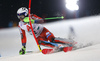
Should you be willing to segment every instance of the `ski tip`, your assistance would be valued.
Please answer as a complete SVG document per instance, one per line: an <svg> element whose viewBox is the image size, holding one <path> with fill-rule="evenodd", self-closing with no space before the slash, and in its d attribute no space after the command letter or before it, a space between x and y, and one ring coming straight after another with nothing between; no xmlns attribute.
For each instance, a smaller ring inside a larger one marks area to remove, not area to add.
<svg viewBox="0 0 100 61"><path fill-rule="evenodd" d="M64 50L62 51L66 52L71 51L73 47L66 47L62 49Z"/></svg>

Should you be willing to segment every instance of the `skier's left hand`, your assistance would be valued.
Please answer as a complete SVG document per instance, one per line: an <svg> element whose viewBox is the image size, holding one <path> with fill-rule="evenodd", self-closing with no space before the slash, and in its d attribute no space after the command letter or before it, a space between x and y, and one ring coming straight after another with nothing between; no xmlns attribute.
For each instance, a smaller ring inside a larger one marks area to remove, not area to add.
<svg viewBox="0 0 100 61"><path fill-rule="evenodd" d="M20 55L22 55L26 53L26 47L24 46L22 46L21 50L19 52Z"/></svg>

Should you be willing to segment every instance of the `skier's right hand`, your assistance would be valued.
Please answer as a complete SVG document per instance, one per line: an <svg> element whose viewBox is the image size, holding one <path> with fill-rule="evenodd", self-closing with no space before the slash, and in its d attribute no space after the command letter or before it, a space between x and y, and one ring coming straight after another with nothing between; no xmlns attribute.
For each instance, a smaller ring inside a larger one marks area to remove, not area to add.
<svg viewBox="0 0 100 61"><path fill-rule="evenodd" d="M26 53L26 46L22 46L21 50L19 52L20 55L22 55Z"/></svg>

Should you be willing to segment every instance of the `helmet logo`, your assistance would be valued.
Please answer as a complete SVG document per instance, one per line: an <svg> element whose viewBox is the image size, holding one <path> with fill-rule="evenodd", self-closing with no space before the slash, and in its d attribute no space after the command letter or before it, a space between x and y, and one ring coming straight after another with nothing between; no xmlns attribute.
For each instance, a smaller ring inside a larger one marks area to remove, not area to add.
<svg viewBox="0 0 100 61"><path fill-rule="evenodd" d="M22 10L25 10L25 8L22 8Z"/></svg>

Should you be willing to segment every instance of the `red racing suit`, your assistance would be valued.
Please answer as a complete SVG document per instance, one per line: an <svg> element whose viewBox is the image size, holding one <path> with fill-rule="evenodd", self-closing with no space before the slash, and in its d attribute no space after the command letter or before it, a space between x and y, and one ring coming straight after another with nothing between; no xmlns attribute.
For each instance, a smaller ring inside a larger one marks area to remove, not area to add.
<svg viewBox="0 0 100 61"><path fill-rule="evenodd" d="M57 42L60 43L58 42L63 43L68 43L70 42L59 41L61 40L56 40L54 35L52 34L54 33L52 33L47 29L40 24L33 23L32 25L36 38L40 45L42 45L52 47L59 46L55 44L52 44ZM25 31L30 32L28 33L32 34L32 32L30 28L30 25L24 22L25 21L20 21L18 26L19 26L21 36L22 46L25 46L27 41L27 40L26 36ZM31 19L36 19L34 20L43 19L41 18L36 15L31 15ZM54 43L49 43L52 42ZM51 42L48 42L49 41Z"/></svg>

